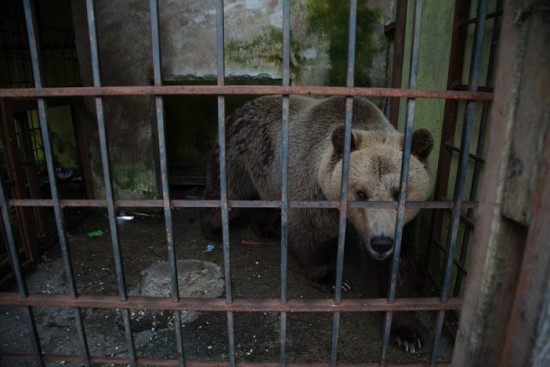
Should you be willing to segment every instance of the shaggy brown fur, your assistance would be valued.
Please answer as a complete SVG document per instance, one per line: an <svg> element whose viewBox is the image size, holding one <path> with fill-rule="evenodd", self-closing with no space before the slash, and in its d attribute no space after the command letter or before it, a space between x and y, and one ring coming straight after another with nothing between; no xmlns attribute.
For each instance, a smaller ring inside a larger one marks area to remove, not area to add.
<svg viewBox="0 0 550 367"><path fill-rule="evenodd" d="M292 95L289 106L289 199L296 201L340 200L345 110L345 97L334 97L322 100ZM281 195L281 96L270 96L257 99L247 104L228 118L226 124L226 159L228 200L279 200ZM363 98L354 98L349 179L349 200L395 200L399 185L403 145L403 136L394 129L376 106ZM321 288L330 289L334 284L338 226L338 210L293 208L288 212L288 246L302 265L310 281ZM387 259L392 252L396 218L395 209L350 209L347 215L371 256L378 260ZM433 146L433 139L428 130L420 129L413 133L412 150L407 196L408 200L426 200L431 193L432 179L426 160ZM201 211L201 224L206 237L221 239L221 226L220 209L206 208ZM220 199L218 156L218 148L215 148L209 163L205 199ZM263 209L255 212L257 232L265 236L275 235L276 212ZM233 208L229 213L230 220L235 220L247 211ZM404 221L409 222L418 212L407 208Z"/></svg>

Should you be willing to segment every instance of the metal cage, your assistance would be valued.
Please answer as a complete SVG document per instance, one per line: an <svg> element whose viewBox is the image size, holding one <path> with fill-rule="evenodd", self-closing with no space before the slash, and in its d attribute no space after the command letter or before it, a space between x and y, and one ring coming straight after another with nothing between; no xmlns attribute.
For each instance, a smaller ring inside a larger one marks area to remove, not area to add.
<svg viewBox="0 0 550 367"><path fill-rule="evenodd" d="M93 87L45 87L37 45L37 32L31 0L24 0L24 9L34 84L32 88L0 88L0 99L36 99L46 165L51 188L51 199L14 198L8 199L4 182L0 187L2 223L19 292L0 292L0 305L24 308L33 347L29 354L0 354L0 360L34 361L38 365L61 360L86 365L108 363L120 365L209 366L242 364L235 359L234 314L242 312L272 312L280 314L280 359L264 365L286 365L287 312L324 312L333 314L331 364L336 366L341 312L385 312L385 316L380 364L386 366L393 312L402 311L435 311L437 315L429 365L447 365L437 362L437 356L445 317L450 311L461 310L459 294L451 291L460 223L464 221L463 212L476 208L475 194L465 199L465 188L476 106L478 102L490 103L493 97L492 91L480 91L480 72L485 20L487 16L487 1L479 0L469 80L468 86L455 90L435 91L417 90L417 82L422 12L422 0L414 1L413 34L410 77L407 88L359 88L354 86L355 43L357 0L350 0L347 75L346 87L291 86L290 78L290 0L283 0L283 80L281 86L226 86L224 64L224 0L216 0L217 85L162 86L159 35L158 0L150 0L150 22L153 57L154 85L105 87L101 83L94 6L93 0L86 0L93 75ZM282 94L282 187L280 199L273 201L227 200L225 134L225 96L245 94L255 95ZM346 97L345 144L341 201L301 202L290 201L288 197L288 127L290 95L338 95ZM407 102L404 146L399 197L398 202L348 202L347 188L350 153L352 103L355 96L374 96L396 99L405 98ZM221 200L175 200L170 197L166 151L163 95L217 95ZM161 200L119 200L114 196L103 112L103 98L107 96L132 96L136 95L155 96L162 195ZM74 96L95 98L106 199L102 200L81 200L61 199L58 190L46 109L46 100ZM466 109L460 146L451 149L460 155L453 198L424 202L410 202L406 197L415 106L418 98L444 99L449 102L466 101ZM287 294L287 215L289 208L338 208L340 228L338 241L337 282L333 299L288 299ZM281 272L280 297L269 299L240 299L233 296L230 256L228 208L277 208L281 214ZM347 211L349 207L395 208L397 217L390 289L386 298L366 299L344 299L341 291ZM225 299L198 299L181 297L178 287L172 212L173 208L197 208L216 207L222 211L225 284ZM117 207L147 207L162 208L164 212L166 237L171 276L171 298L130 297L127 290L116 216ZM405 208L421 208L447 210L450 214L445 251L445 263L439 296L400 299L395 296ZM77 289L68 241L64 208L71 207L107 208L119 295L105 296L81 294ZM28 292L20 259L20 248L12 229L12 209L52 207L67 280L66 295L35 294ZM186 360L183 346L180 313L185 310L225 312L227 319L229 361L197 362ZM138 358L135 351L129 312L133 309L165 310L173 313L176 321L177 360L153 360ZM118 309L122 312L129 357L91 356L87 344L87 333L82 320L82 308ZM80 341L80 355L57 355L43 354L33 312L34 307L67 308L73 310L76 328Z"/></svg>

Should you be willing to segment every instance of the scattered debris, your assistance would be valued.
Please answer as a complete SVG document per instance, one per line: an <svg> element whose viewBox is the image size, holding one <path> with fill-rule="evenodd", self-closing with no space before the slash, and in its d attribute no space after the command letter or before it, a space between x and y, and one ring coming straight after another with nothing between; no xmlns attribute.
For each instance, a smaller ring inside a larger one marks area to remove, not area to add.
<svg viewBox="0 0 550 367"><path fill-rule="evenodd" d="M242 240L240 243L244 245L263 245L264 243L259 241L247 240Z"/></svg>
<svg viewBox="0 0 550 367"><path fill-rule="evenodd" d="M215 248L215 246L211 244L209 244L206 246L206 250L202 252L210 252L214 250Z"/></svg>
<svg viewBox="0 0 550 367"><path fill-rule="evenodd" d="M101 230L97 230L93 231L87 233L88 237L98 237L103 235L104 233L104 231L100 229Z"/></svg>

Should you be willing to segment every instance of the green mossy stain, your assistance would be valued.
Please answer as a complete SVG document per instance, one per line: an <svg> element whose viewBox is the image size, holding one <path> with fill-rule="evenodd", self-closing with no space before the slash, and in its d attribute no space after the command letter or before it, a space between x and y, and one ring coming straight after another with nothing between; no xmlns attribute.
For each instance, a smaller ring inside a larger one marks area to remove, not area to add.
<svg viewBox="0 0 550 367"><path fill-rule="evenodd" d="M228 64L234 64L249 67L262 69L262 65L271 65L281 69L283 58L283 32L281 28L271 27L265 32L250 40L239 40L228 43L226 49L226 53ZM293 39L291 33L290 52L290 68L292 73L297 73L301 62L300 53L300 43Z"/></svg>
<svg viewBox="0 0 550 367"><path fill-rule="evenodd" d="M328 53L330 61L330 69L328 79L328 85L345 86L347 77L348 39L349 27L349 2L337 0L313 0L309 3L308 26L308 32L323 35L328 39L329 44ZM365 2L358 2L357 10L356 51L355 56L355 86L363 87L370 86L371 82L368 72L374 56L379 50L375 45L373 34L381 16L378 10L369 8Z"/></svg>
<svg viewBox="0 0 550 367"><path fill-rule="evenodd" d="M114 194L117 199L158 199L156 181L155 171L153 167L148 167L143 164L132 165L128 164L121 165L116 164L112 166L112 175ZM93 169L94 182L98 185L95 188L97 197L105 198L103 172L100 165Z"/></svg>

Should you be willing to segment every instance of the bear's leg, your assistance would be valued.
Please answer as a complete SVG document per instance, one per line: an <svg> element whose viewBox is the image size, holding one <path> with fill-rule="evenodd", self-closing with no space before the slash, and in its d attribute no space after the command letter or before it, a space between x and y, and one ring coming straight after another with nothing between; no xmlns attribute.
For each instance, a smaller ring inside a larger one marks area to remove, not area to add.
<svg viewBox="0 0 550 367"><path fill-rule="evenodd" d="M394 312L392 317L391 338L391 342L401 349L414 354L423 346L423 341L420 332L423 328L419 321L415 317L413 312ZM412 232L414 224L409 224L404 228L402 249L396 287L396 297L399 298L415 297L414 290L418 288L415 283L416 269L412 262L414 257L411 253L412 240L414 236ZM391 259L387 259L384 263L380 264L379 274L383 274L380 280L380 297L387 297L391 273Z"/></svg>
<svg viewBox="0 0 550 367"><path fill-rule="evenodd" d="M336 277L337 246L338 242L336 238L325 240L320 239L316 236L321 230L311 226L305 225L303 221L293 221L289 217L288 245L289 247L305 272L305 274L311 286L323 292L333 292L335 287ZM344 280L342 286L342 290L346 291L350 289L349 281Z"/></svg>
<svg viewBox="0 0 550 367"><path fill-rule="evenodd" d="M228 158L226 162L227 164L227 194L228 200L248 200L257 198L257 192L246 170L240 166L238 160ZM203 235L208 238L215 241L222 241L222 226L221 209L217 208L201 208L200 213L201 227ZM218 147L216 147L211 155L207 169L207 181L204 192L204 200L219 200L221 196L218 151ZM228 214L228 219L231 223L248 212L246 209L230 208Z"/></svg>
<svg viewBox="0 0 550 367"><path fill-rule="evenodd" d="M255 232L260 238L269 239L274 239L279 238L280 234L280 219L278 213L275 209L265 209L259 208L254 210L253 209L251 220L252 218L252 226Z"/></svg>
<svg viewBox="0 0 550 367"><path fill-rule="evenodd" d="M204 200L219 200L221 195L219 172L219 164L218 155L219 149L217 145L210 156L207 168L207 180L203 196ZM215 241L222 241L221 220L221 211L217 208L200 208L200 219L202 232L205 237Z"/></svg>

